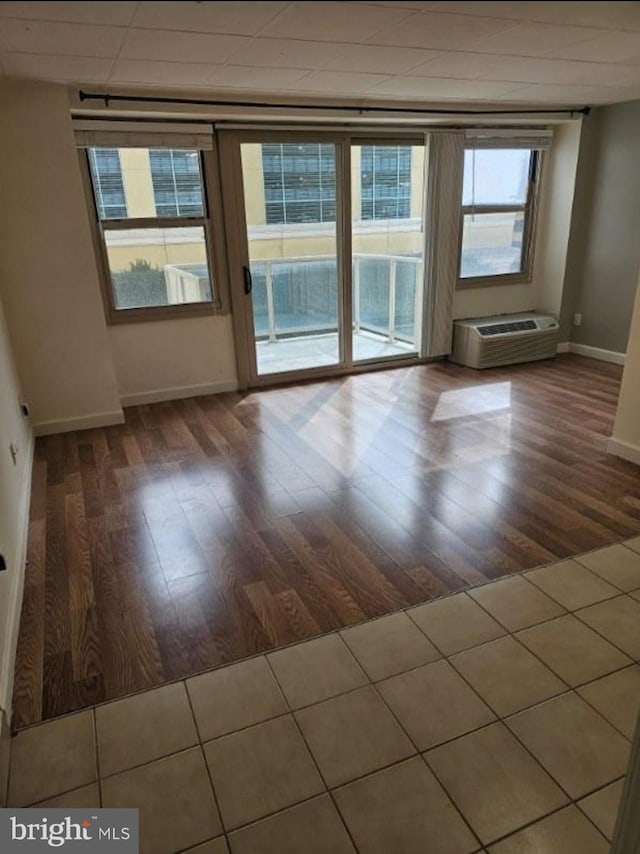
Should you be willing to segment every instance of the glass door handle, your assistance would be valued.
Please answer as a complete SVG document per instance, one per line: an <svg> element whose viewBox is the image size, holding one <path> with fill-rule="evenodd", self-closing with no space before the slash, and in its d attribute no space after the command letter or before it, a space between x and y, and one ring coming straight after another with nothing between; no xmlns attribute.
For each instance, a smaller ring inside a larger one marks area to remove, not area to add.
<svg viewBox="0 0 640 854"><path fill-rule="evenodd" d="M244 264L243 268L244 290L246 295L250 295L252 291L252 276L251 271L249 266L245 265Z"/></svg>

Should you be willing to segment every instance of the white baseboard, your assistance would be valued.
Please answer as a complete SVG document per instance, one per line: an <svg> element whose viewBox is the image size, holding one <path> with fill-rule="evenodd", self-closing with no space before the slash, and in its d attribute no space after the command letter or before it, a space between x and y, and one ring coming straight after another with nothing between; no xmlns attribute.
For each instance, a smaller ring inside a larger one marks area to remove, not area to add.
<svg viewBox="0 0 640 854"><path fill-rule="evenodd" d="M602 361L621 365L625 365L625 358L626 354L586 345L570 342L568 343L568 352Z"/></svg>
<svg viewBox="0 0 640 854"><path fill-rule="evenodd" d="M557 353L559 354L564 353L568 353L570 350L570 343L568 342L561 342L557 344Z"/></svg>
<svg viewBox="0 0 640 854"><path fill-rule="evenodd" d="M8 603L6 633L3 658L0 662L0 709L4 709L10 722L11 716L16 653L20 623L27 553L34 442L32 437L29 445L25 450L27 462L25 477L20 503L17 528L19 533L18 543L15 555L9 557L13 559L12 576L8 592Z"/></svg>
<svg viewBox="0 0 640 854"><path fill-rule="evenodd" d="M124 423L124 416L122 410L117 410L97 413L93 413L88 415L64 419L57 419L34 424L33 430L36 436L41 436L102 427L120 424Z"/></svg>
<svg viewBox="0 0 640 854"><path fill-rule="evenodd" d="M239 388L236 380L230 380L210 383L159 389L143 392L121 395L120 402L123 407L148 404L186 398L235 391Z"/></svg>
<svg viewBox="0 0 640 854"><path fill-rule="evenodd" d="M626 460L635 464L640 465L640 446L611 437L607 442L607 452L611 454Z"/></svg>

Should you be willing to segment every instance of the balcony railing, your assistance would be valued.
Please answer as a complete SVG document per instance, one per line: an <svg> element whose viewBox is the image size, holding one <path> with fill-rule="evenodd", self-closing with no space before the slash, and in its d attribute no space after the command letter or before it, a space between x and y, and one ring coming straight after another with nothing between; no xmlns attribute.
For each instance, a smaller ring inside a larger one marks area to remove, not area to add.
<svg viewBox="0 0 640 854"><path fill-rule="evenodd" d="M280 339L338 332L338 276L335 256L302 256L283 259L271 259L252 262L254 326L257 340L274 342ZM391 343L399 341L416 346L416 318L420 318L422 307L422 258L404 255L366 254L353 255L353 332L368 332L383 336Z"/></svg>

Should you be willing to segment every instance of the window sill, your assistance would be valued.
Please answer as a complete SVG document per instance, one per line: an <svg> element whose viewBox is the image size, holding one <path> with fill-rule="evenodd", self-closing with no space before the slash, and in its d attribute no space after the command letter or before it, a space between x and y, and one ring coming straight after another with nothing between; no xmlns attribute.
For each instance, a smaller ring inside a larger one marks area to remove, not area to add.
<svg viewBox="0 0 640 854"><path fill-rule="evenodd" d="M456 290L470 290L479 288L498 287L512 285L531 284L532 278L528 273L519 273L517 274L508 274L493 276L466 278L457 280Z"/></svg>
<svg viewBox="0 0 640 854"><path fill-rule="evenodd" d="M142 308L120 309L110 309L108 319L108 325L118 325L130 323L143 323L157 321L163 321L208 316L218 316L224 313L220 305L215 303L200 304L196 303L180 306L162 306Z"/></svg>

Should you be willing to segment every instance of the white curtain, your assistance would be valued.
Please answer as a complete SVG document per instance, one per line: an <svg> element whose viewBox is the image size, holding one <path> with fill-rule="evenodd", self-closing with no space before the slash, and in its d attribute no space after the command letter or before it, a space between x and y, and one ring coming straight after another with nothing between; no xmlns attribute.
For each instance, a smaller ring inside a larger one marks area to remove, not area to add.
<svg viewBox="0 0 640 854"><path fill-rule="evenodd" d="M445 355L451 352L454 296L457 281L460 245L461 204L465 138L463 130L427 134L426 143L428 153L427 166L427 199L425 277L426 291L424 305L422 354L427 357L435 357Z"/></svg>

